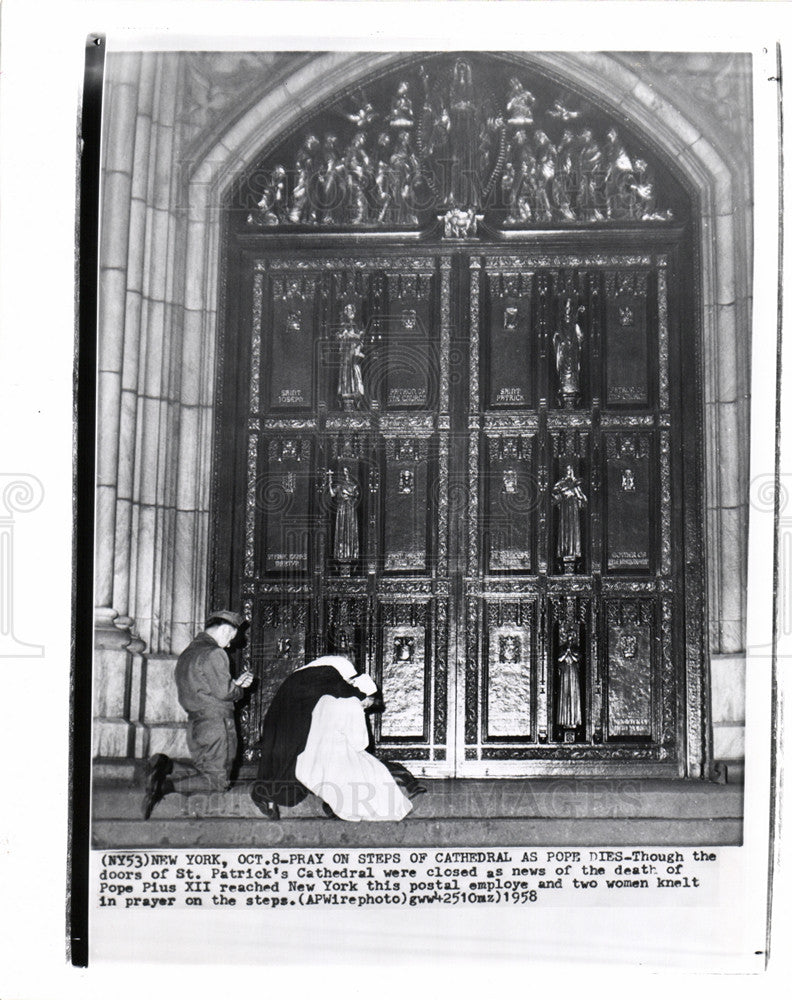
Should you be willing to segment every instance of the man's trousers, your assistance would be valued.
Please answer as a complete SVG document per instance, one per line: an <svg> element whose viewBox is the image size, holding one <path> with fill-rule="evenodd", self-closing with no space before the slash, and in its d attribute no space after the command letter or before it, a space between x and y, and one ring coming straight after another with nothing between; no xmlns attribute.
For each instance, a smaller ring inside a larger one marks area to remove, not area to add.
<svg viewBox="0 0 792 1000"><path fill-rule="evenodd" d="M229 786L231 769L237 752L237 736L233 717L201 717L188 719L187 732L187 742L191 757L191 765L177 765L171 777L174 791L183 794L213 791L225 791Z"/></svg>

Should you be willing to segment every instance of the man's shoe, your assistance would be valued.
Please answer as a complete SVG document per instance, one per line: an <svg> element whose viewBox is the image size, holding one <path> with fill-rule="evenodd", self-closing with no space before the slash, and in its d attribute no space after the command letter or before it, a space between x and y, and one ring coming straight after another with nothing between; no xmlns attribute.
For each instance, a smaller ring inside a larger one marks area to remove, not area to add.
<svg viewBox="0 0 792 1000"><path fill-rule="evenodd" d="M426 787L420 784L416 784L411 786L407 792L407 795L410 800L414 799L419 796L426 793L427 791Z"/></svg>
<svg viewBox="0 0 792 1000"><path fill-rule="evenodd" d="M146 788L142 804L142 814L144 819L148 820L154 808L164 796L163 785L166 778L173 770L173 763L167 755L159 753L151 757L147 765L146 780Z"/></svg>

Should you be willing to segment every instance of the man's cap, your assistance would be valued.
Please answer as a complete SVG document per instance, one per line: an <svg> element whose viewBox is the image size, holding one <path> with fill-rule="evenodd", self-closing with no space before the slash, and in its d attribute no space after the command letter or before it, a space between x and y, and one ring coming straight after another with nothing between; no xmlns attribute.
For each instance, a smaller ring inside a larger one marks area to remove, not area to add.
<svg viewBox="0 0 792 1000"><path fill-rule="evenodd" d="M233 625L236 629L240 629L249 624L243 614L227 610L221 610L210 614L206 621L205 627L207 628L211 625L216 624L227 623Z"/></svg>

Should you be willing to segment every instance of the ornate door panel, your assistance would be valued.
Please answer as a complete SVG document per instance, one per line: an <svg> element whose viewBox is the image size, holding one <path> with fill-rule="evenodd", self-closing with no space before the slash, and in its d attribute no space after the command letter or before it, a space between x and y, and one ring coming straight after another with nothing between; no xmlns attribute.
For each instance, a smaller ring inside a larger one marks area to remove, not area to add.
<svg viewBox="0 0 792 1000"><path fill-rule="evenodd" d="M467 570L464 580L465 635L458 718L458 774L616 772L628 763L632 772L677 773L680 767L677 663L671 625L682 564L672 559L672 435L676 423L669 392L668 256L664 254L493 253L470 256L470 335Z"/></svg>
<svg viewBox="0 0 792 1000"><path fill-rule="evenodd" d="M308 659L326 652L341 652L380 680L389 708L375 729L383 751L450 774L448 692L450 578L448 542L450 348L449 343L450 255L363 254L354 258L307 253L250 258L243 281L249 292L250 348L242 397L247 396L244 550L240 599L253 624L245 658L260 680L243 714L243 736L249 758L273 691L285 676Z"/></svg>

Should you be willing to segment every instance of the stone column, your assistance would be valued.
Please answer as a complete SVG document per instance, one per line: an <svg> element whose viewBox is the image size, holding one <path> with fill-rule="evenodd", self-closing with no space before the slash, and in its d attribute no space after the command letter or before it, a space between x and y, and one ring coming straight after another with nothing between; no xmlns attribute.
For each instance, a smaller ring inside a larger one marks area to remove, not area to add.
<svg viewBox="0 0 792 1000"><path fill-rule="evenodd" d="M129 156L130 140L137 132L141 57L138 53L113 56L113 70L108 76L102 198L102 222L100 252L100 304L98 328L96 546L95 561L95 625L94 688L95 696L94 755L98 757L126 757L133 749L135 728L130 719L130 673L133 655L144 647L134 634L132 620L117 609L116 581L128 564L116 543L119 532L123 533L124 509L122 504L119 524L119 472L124 472L135 459L122 432L122 372L128 361L127 289L131 254L136 252L137 242L130 226L133 167Z"/></svg>
<svg viewBox="0 0 792 1000"><path fill-rule="evenodd" d="M156 678L166 672L148 671L143 650L171 653L168 614L162 614L170 587L173 491L179 400L171 375L174 262L180 260L174 231L179 219L174 168L174 108L178 98L178 54L116 54L109 59L100 269L101 291L99 384L95 678L96 693L95 755L116 757L148 753L150 744L146 706L157 699ZM172 671L166 682L172 688Z"/></svg>

